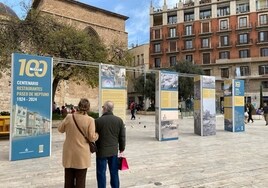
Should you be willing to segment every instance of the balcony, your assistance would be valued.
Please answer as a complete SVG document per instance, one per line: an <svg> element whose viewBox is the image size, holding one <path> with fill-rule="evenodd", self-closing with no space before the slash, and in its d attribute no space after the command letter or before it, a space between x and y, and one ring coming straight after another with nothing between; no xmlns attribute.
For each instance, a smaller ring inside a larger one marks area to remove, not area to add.
<svg viewBox="0 0 268 188"><path fill-rule="evenodd" d="M268 29L268 22L266 23L261 23L255 24L256 30Z"/></svg>
<svg viewBox="0 0 268 188"><path fill-rule="evenodd" d="M200 20L209 19L212 17L210 16L200 16Z"/></svg>
<svg viewBox="0 0 268 188"><path fill-rule="evenodd" d="M253 24L249 23L245 25L237 25L236 27L236 31L239 31L244 30L242 31L247 30L251 30L252 29L252 25Z"/></svg>
<svg viewBox="0 0 268 188"><path fill-rule="evenodd" d="M166 48L166 54L168 54L179 53L179 48L173 49Z"/></svg>
<svg viewBox="0 0 268 188"><path fill-rule="evenodd" d="M259 38L257 41L256 39L256 43L255 41L256 45L268 45L268 40L266 41L262 41L264 40L260 41Z"/></svg>
<svg viewBox="0 0 268 188"><path fill-rule="evenodd" d="M187 3L183 4L183 8L195 7L194 6L194 1L191 0Z"/></svg>
<svg viewBox="0 0 268 188"><path fill-rule="evenodd" d="M181 51L181 52L185 53L188 52L186 53L190 52L194 52L196 49L193 47L185 48L184 46Z"/></svg>
<svg viewBox="0 0 268 188"><path fill-rule="evenodd" d="M150 50L150 55L153 56L162 55L163 53L162 49L160 50Z"/></svg>
<svg viewBox="0 0 268 188"><path fill-rule="evenodd" d="M154 42L158 41L162 41L163 39L163 34L160 34L162 35L155 37L157 36L151 37L150 41Z"/></svg>
<svg viewBox="0 0 268 188"><path fill-rule="evenodd" d="M198 31L198 35L201 36L207 36L210 35L208 36L212 35L212 31L204 32Z"/></svg>
<svg viewBox="0 0 268 188"><path fill-rule="evenodd" d="M211 3L211 0L203 0L199 1L200 6L202 4L207 4Z"/></svg>
<svg viewBox="0 0 268 188"><path fill-rule="evenodd" d="M181 36L183 37L181 38L195 38L195 33L188 33L184 32Z"/></svg>
<svg viewBox="0 0 268 188"><path fill-rule="evenodd" d="M175 39L179 39L179 34L177 33L174 35L166 34L165 37L167 40Z"/></svg>
<svg viewBox="0 0 268 188"><path fill-rule="evenodd" d="M232 42L228 42L230 43L224 44L219 43L217 47L219 49L232 48L233 43Z"/></svg>
<svg viewBox="0 0 268 188"><path fill-rule="evenodd" d="M232 27L231 27L228 25L224 26L219 27L217 33L222 33L231 32L232 31Z"/></svg>
<svg viewBox="0 0 268 188"><path fill-rule="evenodd" d="M253 39L252 39L248 40L248 41L244 43L245 42L236 41L236 47L243 47L252 46L253 44Z"/></svg>
<svg viewBox="0 0 268 188"><path fill-rule="evenodd" d="M213 50L213 47L209 46L198 46L198 50L201 51L209 51Z"/></svg>

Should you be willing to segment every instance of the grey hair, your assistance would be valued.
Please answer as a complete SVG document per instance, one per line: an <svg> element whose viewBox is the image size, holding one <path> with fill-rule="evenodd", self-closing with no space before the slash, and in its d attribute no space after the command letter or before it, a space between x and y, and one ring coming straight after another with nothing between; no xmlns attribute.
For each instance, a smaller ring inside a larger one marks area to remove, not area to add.
<svg viewBox="0 0 268 188"><path fill-rule="evenodd" d="M103 106L104 106L104 107L107 113L108 112L113 112L114 106L114 105L112 101L106 101Z"/></svg>

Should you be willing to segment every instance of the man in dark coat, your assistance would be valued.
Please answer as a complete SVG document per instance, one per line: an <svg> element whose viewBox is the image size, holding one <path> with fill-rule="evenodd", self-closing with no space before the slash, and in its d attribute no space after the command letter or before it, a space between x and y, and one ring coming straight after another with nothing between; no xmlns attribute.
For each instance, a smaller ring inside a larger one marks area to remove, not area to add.
<svg viewBox="0 0 268 188"><path fill-rule="evenodd" d="M103 115L95 120L96 131L99 135L99 138L96 143L98 150L96 153L96 168L97 180L98 188L106 188L106 176L107 162L109 167L110 173L110 183L112 188L119 188L120 184L118 172L118 150L121 154L125 149L126 136L125 131L125 126L122 119L114 115L113 114L114 103L110 101L106 101L103 106Z"/></svg>

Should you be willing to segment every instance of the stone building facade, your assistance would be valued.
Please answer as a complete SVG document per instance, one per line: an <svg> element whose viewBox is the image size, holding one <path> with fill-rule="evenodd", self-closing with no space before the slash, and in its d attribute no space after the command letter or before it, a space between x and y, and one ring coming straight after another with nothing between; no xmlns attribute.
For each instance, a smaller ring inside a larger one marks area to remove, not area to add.
<svg viewBox="0 0 268 188"><path fill-rule="evenodd" d="M124 48L127 48L128 40L128 35L125 29L125 22L129 17L112 12L92 6L82 3L78 1L70 0L33 0L32 8L36 9L42 14L53 16L57 20L75 27L81 30L86 30L89 34L98 37L109 49L109 45L118 44ZM91 103L91 111L98 111L98 88L91 88L84 83L80 83L80 85L70 81L63 81L59 83L56 93L55 100L58 107L66 104L70 105L71 104L76 106L81 98L88 98ZM10 82L10 77L5 75L1 78L0 87L0 111L10 111L10 89L11 91Z"/></svg>

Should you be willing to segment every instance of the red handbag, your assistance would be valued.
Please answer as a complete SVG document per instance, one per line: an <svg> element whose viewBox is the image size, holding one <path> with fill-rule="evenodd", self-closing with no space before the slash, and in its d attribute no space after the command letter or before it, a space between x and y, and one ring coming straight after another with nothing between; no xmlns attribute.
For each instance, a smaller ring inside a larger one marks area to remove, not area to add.
<svg viewBox="0 0 268 188"><path fill-rule="evenodd" d="M119 166L118 167L119 170L128 170L129 168L128 163L126 157L122 156L119 156L118 159Z"/></svg>

